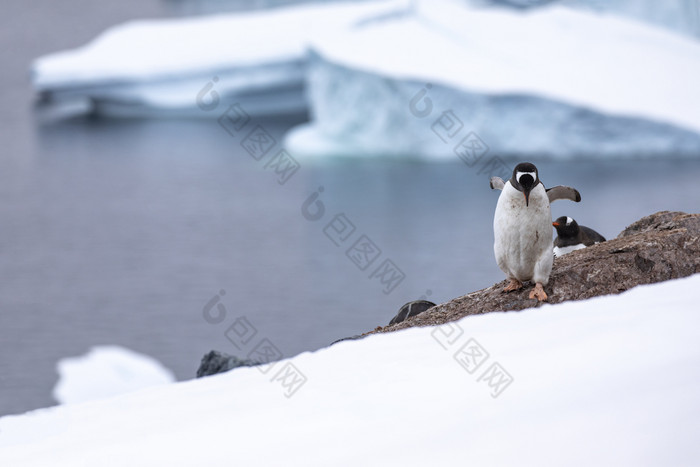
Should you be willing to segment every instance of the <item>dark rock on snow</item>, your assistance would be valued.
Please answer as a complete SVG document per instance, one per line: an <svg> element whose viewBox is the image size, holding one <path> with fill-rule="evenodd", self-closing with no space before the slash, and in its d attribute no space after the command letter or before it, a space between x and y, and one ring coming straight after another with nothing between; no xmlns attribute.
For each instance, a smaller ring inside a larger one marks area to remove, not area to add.
<svg viewBox="0 0 700 467"><path fill-rule="evenodd" d="M405 304L401 308L396 316L391 320L389 324L391 325L399 323L411 317L416 316L421 313L431 308L436 306L436 304L432 302L425 300L417 300Z"/></svg>
<svg viewBox="0 0 700 467"><path fill-rule="evenodd" d="M212 350L203 357L196 374L197 378L225 372L238 367L244 366L248 367L258 365L259 363L251 360L243 359L217 351Z"/></svg>
<svg viewBox="0 0 700 467"><path fill-rule="evenodd" d="M409 302L402 306L396 315L392 319L389 324L394 324L399 323L410 317L416 316L421 313L437 305L432 302L424 300L417 300L415 301ZM368 334L355 335L355 336L338 339L329 345L333 345L339 342L351 340L360 340Z"/></svg>
<svg viewBox="0 0 700 467"><path fill-rule="evenodd" d="M358 334L360 335L356 335L349 337L342 338L335 341L334 341L330 344L331 346L335 344L343 341L356 340L363 339L361 338L366 337L362 334Z"/></svg>

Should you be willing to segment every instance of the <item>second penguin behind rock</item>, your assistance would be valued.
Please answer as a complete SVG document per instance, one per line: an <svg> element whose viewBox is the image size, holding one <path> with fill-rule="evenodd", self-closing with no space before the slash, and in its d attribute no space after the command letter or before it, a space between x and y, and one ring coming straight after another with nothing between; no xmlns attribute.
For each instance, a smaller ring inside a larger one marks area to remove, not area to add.
<svg viewBox="0 0 700 467"><path fill-rule="evenodd" d="M579 226L575 220L570 217L564 216L557 218L552 224L556 229L558 235L553 244L553 251L555 256L559 257L576 250L606 241L605 237L594 230L584 226Z"/></svg>

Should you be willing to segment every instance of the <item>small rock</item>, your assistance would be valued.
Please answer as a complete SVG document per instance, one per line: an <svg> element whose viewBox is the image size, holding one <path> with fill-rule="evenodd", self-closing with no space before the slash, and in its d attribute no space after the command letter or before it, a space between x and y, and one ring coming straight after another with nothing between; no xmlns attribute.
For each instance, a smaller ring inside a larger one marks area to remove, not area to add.
<svg viewBox="0 0 700 467"><path fill-rule="evenodd" d="M357 340L361 339L366 336L362 334L361 334L353 336L342 338L335 341L330 344L331 346L339 342L353 340Z"/></svg>
<svg viewBox="0 0 700 467"><path fill-rule="evenodd" d="M203 357L196 374L197 378L225 372L235 368L244 366L247 367L259 365L259 363L251 360L243 359L217 351L212 350Z"/></svg>
<svg viewBox="0 0 700 467"><path fill-rule="evenodd" d="M396 316L390 321L389 325L393 325L401 322L409 318L417 315L427 310L436 306L436 304L432 302L425 300L417 300L404 304L400 309Z"/></svg>

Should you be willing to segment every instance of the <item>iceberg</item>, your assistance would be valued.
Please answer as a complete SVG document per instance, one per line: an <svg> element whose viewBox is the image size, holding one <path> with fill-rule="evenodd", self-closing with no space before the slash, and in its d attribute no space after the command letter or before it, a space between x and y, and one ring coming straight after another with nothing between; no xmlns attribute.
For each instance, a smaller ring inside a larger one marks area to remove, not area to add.
<svg viewBox="0 0 700 467"><path fill-rule="evenodd" d="M505 156L545 156L569 159L580 157L700 157L700 63L700 41L629 19L556 5L524 10L501 8L467 8L459 2L444 0L431 2L415 1L413 12L339 31L335 36L312 42L307 83L312 121L292 130L286 137L287 148L297 155L341 154L346 155L404 155L433 158L459 158L474 164L486 151Z"/></svg>
<svg viewBox="0 0 700 467"><path fill-rule="evenodd" d="M387 0L289 6L260 11L182 19L135 21L111 28L84 47L41 57L32 66L34 85L45 101L109 116L179 116L216 118L235 105L251 116L310 113L313 120L288 132L285 145L294 155L403 156L433 159L458 158L473 166L486 154L519 157L583 158L699 157L700 147L700 41L693 39L700 29L700 9L682 0L663 4L620 0L603 5L594 0L564 0L557 2L533 0Z"/></svg>
<svg viewBox="0 0 700 467"><path fill-rule="evenodd" d="M86 46L37 58L32 66L33 85L45 101L59 103L79 100L90 101L94 113L112 116L212 116L211 111L220 104L227 106L237 102L251 115L280 114L302 112L308 108L304 95L305 55L308 42L315 36L326 36L363 19L406 8L407 1L389 0L374 2L350 2L282 7L264 11L215 15L196 18L133 21L109 29Z"/></svg>
<svg viewBox="0 0 700 467"><path fill-rule="evenodd" d="M685 278L636 288L621 294L515 312L478 314L436 327L416 328L349 341L262 367L239 368L223 374L146 389L106 400L56 407L0 418L0 465L14 466L137 465L298 465L321 466L394 465L568 465L699 465L697 414L700 409L700 314L696 313L700 292L700 274Z"/></svg>
<svg viewBox="0 0 700 467"><path fill-rule="evenodd" d="M92 348L85 356L66 358L59 361L57 365L59 380L54 388L53 395L60 404L73 404L115 396L152 386L167 384L176 381L173 373L154 359L119 346L98 346Z"/></svg>
<svg viewBox="0 0 700 467"><path fill-rule="evenodd" d="M688 35L696 38L700 37L700 5L694 0L666 0L662 1L654 0L462 0L468 4L474 6L498 5L519 8L526 8L539 7L554 2L575 8L579 8L620 15L636 19L667 28L678 33Z"/></svg>

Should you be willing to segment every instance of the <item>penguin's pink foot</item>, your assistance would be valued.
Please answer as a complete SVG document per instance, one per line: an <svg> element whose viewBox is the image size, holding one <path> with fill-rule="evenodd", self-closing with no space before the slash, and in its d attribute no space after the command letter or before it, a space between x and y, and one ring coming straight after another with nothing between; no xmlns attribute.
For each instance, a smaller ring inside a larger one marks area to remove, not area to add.
<svg viewBox="0 0 700 467"><path fill-rule="evenodd" d="M529 296L530 299L535 299L535 298L540 301L546 301L548 297L543 288L542 284L538 282L530 293Z"/></svg>
<svg viewBox="0 0 700 467"><path fill-rule="evenodd" d="M523 288L523 283L516 279L511 279L510 283L501 291L505 293L517 290Z"/></svg>

